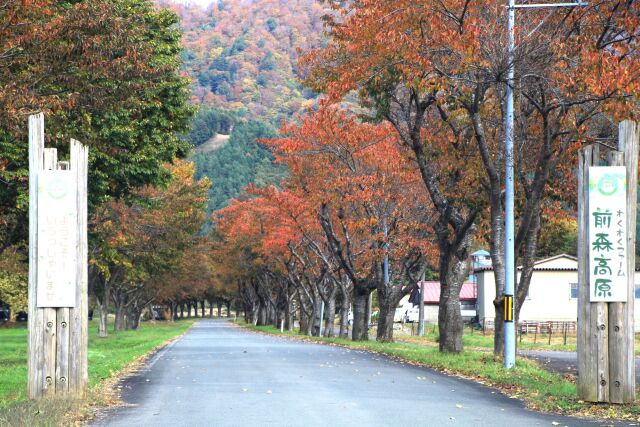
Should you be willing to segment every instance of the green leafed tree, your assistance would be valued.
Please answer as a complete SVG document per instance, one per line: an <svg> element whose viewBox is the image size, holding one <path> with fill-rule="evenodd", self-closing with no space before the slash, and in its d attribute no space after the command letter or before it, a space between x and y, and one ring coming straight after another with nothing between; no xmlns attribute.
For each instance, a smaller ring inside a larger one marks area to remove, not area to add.
<svg viewBox="0 0 640 427"><path fill-rule="evenodd" d="M89 204L92 209L111 197L124 197L137 187L166 181L168 174L162 165L177 156L185 155L189 145L177 135L186 132L192 112L188 104L188 81L179 75L180 35L177 16L168 10L158 9L148 0L98 0L74 2L35 1L26 9L21 1L13 0L0 5L0 21L8 23L0 43L0 86L7 88L0 93L0 226L0 252L26 239L27 231L28 148L26 141L26 116L37 111L45 111L47 145L57 147L64 157L70 136L90 146Z"/></svg>

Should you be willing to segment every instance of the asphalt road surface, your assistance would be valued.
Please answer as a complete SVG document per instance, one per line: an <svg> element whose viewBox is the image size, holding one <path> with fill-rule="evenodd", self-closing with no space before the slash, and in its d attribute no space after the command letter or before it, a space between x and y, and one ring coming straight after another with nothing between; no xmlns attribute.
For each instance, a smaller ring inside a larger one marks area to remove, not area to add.
<svg viewBox="0 0 640 427"><path fill-rule="evenodd" d="M537 413L526 410L519 401L505 397L496 391L473 382L447 376L434 371L397 362L382 356L344 348L310 343L250 332L225 321L205 320L199 322L183 337L154 356L146 368L123 383L123 398L130 406L107 410L93 424L99 426L350 426L553 426L611 425L611 424Z"/></svg>
<svg viewBox="0 0 640 427"><path fill-rule="evenodd" d="M552 351L538 350L519 350L518 353L523 356L537 360L542 366L551 371L563 374L567 373L577 376L577 353L575 352ZM636 386L640 386L640 359L636 358L635 362Z"/></svg>

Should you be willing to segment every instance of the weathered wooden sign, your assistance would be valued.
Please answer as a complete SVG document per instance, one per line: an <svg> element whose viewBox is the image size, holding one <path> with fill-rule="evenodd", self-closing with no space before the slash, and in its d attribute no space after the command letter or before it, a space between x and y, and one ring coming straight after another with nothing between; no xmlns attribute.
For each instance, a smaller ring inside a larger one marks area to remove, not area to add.
<svg viewBox="0 0 640 427"><path fill-rule="evenodd" d="M76 174L68 170L42 170L37 174L38 222L37 236L38 240L37 253L38 262L37 293L37 307L76 307L77 255L77 208L76 197L77 193Z"/></svg>
<svg viewBox="0 0 640 427"><path fill-rule="evenodd" d="M40 113L29 117L29 267L28 302L28 380L27 393L29 398L38 398L46 396L84 393L88 382L87 356L88 336L88 263L87 238L87 179L88 149L77 141L69 140L69 161L58 161L57 148L45 148L44 115Z"/></svg>
<svg viewBox="0 0 640 427"><path fill-rule="evenodd" d="M581 400L593 402L630 403L635 401L634 303L635 299L635 240L638 164L640 140L640 125L631 121L620 122L617 151L606 145L606 155L600 156L601 144L588 145L579 150L578 179L578 306L577 357L578 365L577 394ZM608 167L602 167L603 160Z"/></svg>
<svg viewBox="0 0 640 427"><path fill-rule="evenodd" d="M627 193L626 170L625 166L607 166L605 167L590 167L588 171L589 177L589 264L591 268L589 273L590 293L590 302L627 302L627 205L626 201Z"/></svg>

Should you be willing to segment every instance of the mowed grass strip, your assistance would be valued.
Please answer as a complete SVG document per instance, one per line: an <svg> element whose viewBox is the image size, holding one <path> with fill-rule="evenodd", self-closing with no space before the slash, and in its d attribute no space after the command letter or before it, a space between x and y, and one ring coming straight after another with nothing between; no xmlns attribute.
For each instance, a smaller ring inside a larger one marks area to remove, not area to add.
<svg viewBox="0 0 640 427"><path fill-rule="evenodd" d="M536 336L532 331L527 334L518 335L517 342L518 349L552 351L576 351L576 338L575 334L568 334L565 345L562 332L553 333L549 345L549 335L546 333L540 333ZM481 330L473 330L469 328L464 328L463 345L468 348L478 348L493 349L494 345L494 335L488 331L485 335ZM431 325L427 325L425 329L425 335L421 337L404 332L394 332L394 338L398 341L426 345L438 345L438 336L437 329ZM636 356L640 356L640 334L635 334L635 352Z"/></svg>
<svg viewBox="0 0 640 427"><path fill-rule="evenodd" d="M523 400L529 408L568 415L634 420L638 421L640 416L640 408L639 404L623 405L594 404L579 400L576 396L576 386L574 382L558 374L547 371L534 361L522 358L518 358L515 369L508 370L503 367L502 361L495 360L491 352L468 349L459 354L440 353L437 346L403 342L381 343L374 341L355 342L347 339L310 337L293 332L281 332L273 326L256 326L239 321L239 325L250 329L275 335L283 335L314 342L327 343L384 354L411 363L433 368L449 374L464 377L486 385L496 387L509 396Z"/></svg>
<svg viewBox="0 0 640 427"><path fill-rule="evenodd" d="M186 331L194 321L187 320L173 322L143 322L138 330L124 331L114 333L110 331L110 335L105 338L97 337L97 321L90 322L89 333L88 368L90 389L94 387L102 381L116 374L127 365L174 337ZM10 405L24 400L26 396L27 372L27 325L21 324L15 327L0 329L0 411Z"/></svg>

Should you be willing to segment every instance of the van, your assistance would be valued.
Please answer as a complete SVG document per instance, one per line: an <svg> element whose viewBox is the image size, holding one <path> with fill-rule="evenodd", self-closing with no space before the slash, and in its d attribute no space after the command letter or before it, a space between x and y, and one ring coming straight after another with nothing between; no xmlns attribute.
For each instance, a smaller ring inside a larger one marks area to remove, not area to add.
<svg viewBox="0 0 640 427"><path fill-rule="evenodd" d="M405 323L409 323L418 322L419 320L419 308L417 307L413 307L415 308L410 308L406 310L404 318Z"/></svg>

